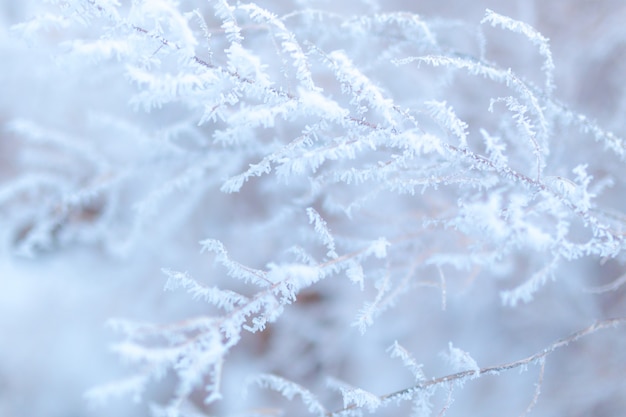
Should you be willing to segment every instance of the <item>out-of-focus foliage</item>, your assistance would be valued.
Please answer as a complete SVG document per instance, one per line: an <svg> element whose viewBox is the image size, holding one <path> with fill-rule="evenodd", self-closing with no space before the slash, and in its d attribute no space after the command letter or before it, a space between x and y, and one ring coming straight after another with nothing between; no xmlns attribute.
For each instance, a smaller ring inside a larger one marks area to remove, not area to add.
<svg viewBox="0 0 626 417"><path fill-rule="evenodd" d="M0 414L13 415L307 415L617 415L625 406L626 340L623 336L624 297L625 199L624 87L620 81L626 35L619 27L626 9L618 1L524 2L518 8L485 2L334 2L307 0L277 1L68 0L44 2L2 2L0 130L0 313ZM105 353L106 342L117 338L111 357ZM105 320L116 333L102 331Z"/></svg>

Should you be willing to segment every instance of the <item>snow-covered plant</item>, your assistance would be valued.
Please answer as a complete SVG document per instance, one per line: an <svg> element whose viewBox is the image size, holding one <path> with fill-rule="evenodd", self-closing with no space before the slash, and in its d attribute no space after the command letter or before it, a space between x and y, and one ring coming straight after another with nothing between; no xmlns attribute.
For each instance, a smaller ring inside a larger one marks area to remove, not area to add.
<svg viewBox="0 0 626 417"><path fill-rule="evenodd" d="M487 9L482 21L459 22L388 10L374 1L350 1L348 9L322 1L146 0L51 0L37 16L12 28L12 36L25 40L31 51L24 65L46 67L35 75L57 101L66 93L75 96L69 106L49 109L42 117L19 111L4 123L3 144L14 160L0 187L3 248L28 258L60 256L78 246L98 255L97 266L120 261L141 263L151 270L140 285L163 288L178 301L171 314L110 319L109 324L123 339L112 348L131 366L128 377L88 390L87 400L104 406L121 394L150 404L135 413L169 416L232 415L391 415L465 415L459 391L501 372L537 366L540 381L535 389L524 379L509 391L528 399L517 412L533 412L541 405L540 387L553 352L597 330L626 323L588 302L589 312L563 314L577 299L597 300L595 293L580 288L607 285L590 265L609 265L623 271L626 225L623 201L626 142L557 99L555 65L548 39L529 25ZM514 48L530 45L533 49L522 68L509 67L497 38L514 34ZM481 416L500 409L493 397L472 407ZM537 329L519 324L535 314L553 322ZM621 272L609 289L623 298ZM609 340L616 349L625 342L618 329ZM592 364L602 348L576 358ZM543 344L517 347L515 340L525 337ZM621 385L602 391L608 399L625 387Z"/></svg>

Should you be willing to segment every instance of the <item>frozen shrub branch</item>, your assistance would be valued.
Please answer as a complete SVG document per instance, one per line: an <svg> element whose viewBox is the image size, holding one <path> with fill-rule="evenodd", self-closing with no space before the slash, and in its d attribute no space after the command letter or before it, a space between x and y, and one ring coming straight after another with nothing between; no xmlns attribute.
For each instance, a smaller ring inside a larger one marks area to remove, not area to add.
<svg viewBox="0 0 626 417"><path fill-rule="evenodd" d="M259 367L251 380L289 400L298 397L313 415L348 415L377 411L394 401L410 401L415 416L430 415L432 393L443 387L448 395L441 416L451 407L453 388L470 379L532 364L541 364L539 384L526 413L536 406L546 358L556 350L598 330L623 324L623 319L601 320L529 357L499 366L483 367L450 342L447 357L460 372L427 380L418 361L396 342L389 350L412 372L415 386L382 397L347 382L360 352L344 341L353 336L388 346L400 330L386 324L386 318L410 335L423 322L411 300L435 288L436 314L461 320L476 300L467 300L470 284L492 286L495 296L479 291L491 313L505 307L512 315L521 304L535 302L549 280L562 286L579 263L611 262L618 269L624 262L626 223L622 201L610 193L624 191L625 141L555 98L555 67L548 39L531 26L489 10L478 26L429 18L406 12L382 12L374 0L355 2L359 14L346 15L308 0L273 2L168 0L148 1L67 0L50 2L50 11L14 28L14 32L56 53L60 73L45 86L71 85L78 99L69 115L50 107L50 117L15 117L5 128L12 172L0 186L1 237L13 251L32 257L85 246L100 254L141 258L145 247L170 256L168 262L190 262L198 250L187 243L200 241L201 252L214 261L214 272L198 280L186 267L148 266L165 274L165 289L204 302L199 313L160 324L122 320L109 322L124 338L113 349L134 366L135 374L124 380L89 392L89 399L103 400L126 392L139 401L153 383L167 379L172 383L157 413L178 416L201 399L203 414L211 414L233 390L223 384L234 349ZM531 65L507 68L502 55L485 53L502 30L520 34L540 55L526 61L541 68L541 83L527 81ZM316 395L321 377L329 376L345 407L332 413ZM608 285L586 284L588 295L623 290L622 272Z"/></svg>
<svg viewBox="0 0 626 417"><path fill-rule="evenodd" d="M612 328L626 324L626 318L616 318L597 322L568 336L553 343L542 350L530 356L508 363L476 369L466 370L421 382L409 388L379 396L375 396L377 407L390 403L394 403L398 401L413 401L418 394L425 391L432 395L432 391L428 391L434 387L447 386L451 383L460 384L467 380L486 375L497 375L502 372L524 367L538 363L540 367L540 382L542 380L546 359L550 355L559 349L564 347L596 332L603 329ZM351 411L359 408L364 405L353 404L340 410L336 410L326 415L330 416L352 415ZM536 404L539 392L539 381L534 397L525 414Z"/></svg>

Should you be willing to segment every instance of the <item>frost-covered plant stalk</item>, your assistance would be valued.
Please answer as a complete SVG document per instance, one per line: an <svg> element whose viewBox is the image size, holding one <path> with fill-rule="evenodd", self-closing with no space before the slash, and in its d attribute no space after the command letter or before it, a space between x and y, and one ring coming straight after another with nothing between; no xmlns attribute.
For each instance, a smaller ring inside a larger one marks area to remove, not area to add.
<svg viewBox="0 0 626 417"><path fill-rule="evenodd" d="M156 235L156 250L166 252L192 236L215 268L203 268L202 276L186 272L186 264L161 265L167 291L183 291L207 303L202 313L169 323L114 319L110 324L125 337L114 349L135 367L129 378L89 390L88 399L103 402L121 393L141 400L150 386L168 380L166 393L149 399L154 415L261 415L260 406L316 415L395 414L408 404L415 416L454 413L453 390L482 376L537 364L543 372L550 354L567 343L554 342L577 328L559 327L538 350L488 364L457 347L455 332L438 348L452 368L427 365L440 360L418 350L446 320L476 331L484 353L495 347L477 333L496 324L475 322L464 315L479 304L490 315L534 305L545 310L580 262L623 262L626 219L609 188L624 186L625 143L555 98L554 62L547 39L530 26L488 10L482 22L450 22L403 12L384 12L371 1L355 2L352 15L330 10L325 2L155 1L51 0L50 11L13 29L19 36L54 49L57 65L71 77L85 77L91 96L72 128L34 120L13 120L6 125L24 158L18 174L0 188L0 201L12 220L4 233L18 252L29 257L75 245L93 246L107 256L133 257ZM516 42L533 45L532 65L518 69L505 67L490 47L493 39L508 31L518 35ZM373 383L361 369L372 354L397 358L411 371L386 385L390 378ZM565 340L570 343L598 329L624 323L597 315L598 323ZM237 412L243 385L247 385L248 405ZM527 387L529 410L542 398ZM257 386L279 392L292 403L279 401ZM606 282L591 276L583 279L591 287ZM540 297L548 281L555 281L546 297ZM193 263L195 248L185 246Z"/></svg>

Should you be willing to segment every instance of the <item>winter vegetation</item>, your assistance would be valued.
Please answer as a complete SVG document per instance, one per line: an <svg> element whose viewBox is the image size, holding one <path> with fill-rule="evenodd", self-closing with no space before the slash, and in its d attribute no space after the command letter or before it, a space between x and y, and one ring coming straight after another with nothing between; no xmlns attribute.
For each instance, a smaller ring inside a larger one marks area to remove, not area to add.
<svg viewBox="0 0 626 417"><path fill-rule="evenodd" d="M626 110L624 5L618 0L557 2L434 1L215 0L0 0L0 82L0 415L85 416L469 416L619 416L626 407L626 147L623 115Z"/></svg>

